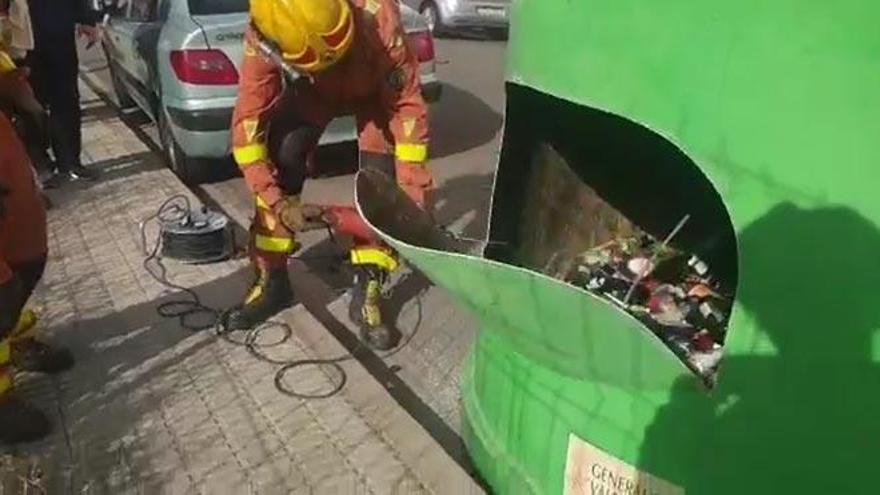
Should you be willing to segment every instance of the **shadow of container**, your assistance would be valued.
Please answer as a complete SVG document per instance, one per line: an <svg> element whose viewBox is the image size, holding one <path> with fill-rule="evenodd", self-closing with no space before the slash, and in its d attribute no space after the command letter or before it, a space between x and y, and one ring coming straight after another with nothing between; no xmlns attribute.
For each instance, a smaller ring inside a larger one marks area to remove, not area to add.
<svg viewBox="0 0 880 495"><path fill-rule="evenodd" d="M481 327L462 385L466 440L476 466L497 493L777 494L782 493L876 493L872 472L880 446L878 370L876 283L880 278L880 206L873 179L880 154L879 92L875 91L880 59L866 55L880 40L872 22L880 8L857 1L834 5L809 1L796 11L781 6L677 0L652 7L633 1L588 3L579 10L560 0L516 3L513 10L504 141L492 205L489 241L482 257L470 246L453 245L423 219L381 194L370 195L366 175L359 178L358 202L366 218L433 281L451 292L478 317ZM692 218L675 242L705 258L736 298L717 385L710 391L641 323L605 301L546 275L547 266L637 226L661 238L687 213Z"/></svg>

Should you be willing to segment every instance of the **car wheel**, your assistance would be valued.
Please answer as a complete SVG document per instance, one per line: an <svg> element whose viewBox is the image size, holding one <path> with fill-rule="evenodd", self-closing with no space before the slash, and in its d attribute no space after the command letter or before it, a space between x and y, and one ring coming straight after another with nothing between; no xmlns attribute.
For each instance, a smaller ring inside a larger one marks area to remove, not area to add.
<svg viewBox="0 0 880 495"><path fill-rule="evenodd" d="M445 28L440 11L437 5L434 1L427 1L421 5L420 12L425 18L428 28L432 34L436 36L445 33Z"/></svg>
<svg viewBox="0 0 880 495"><path fill-rule="evenodd" d="M163 154L167 164L176 175L185 183L189 185L196 185L211 180L211 171L210 160L196 158L188 156L175 140L165 109L161 105L158 114L158 124L160 141L163 149Z"/></svg>
<svg viewBox="0 0 880 495"><path fill-rule="evenodd" d="M104 50L108 66L112 89L116 96L116 102L121 109L133 108L136 104L134 100L129 95L125 86L122 82L119 75L119 70L109 56L106 47Z"/></svg>

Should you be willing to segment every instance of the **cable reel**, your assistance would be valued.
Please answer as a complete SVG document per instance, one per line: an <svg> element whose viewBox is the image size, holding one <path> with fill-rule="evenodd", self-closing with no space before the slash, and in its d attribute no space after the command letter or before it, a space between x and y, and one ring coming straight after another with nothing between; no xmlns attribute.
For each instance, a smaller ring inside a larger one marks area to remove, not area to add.
<svg viewBox="0 0 880 495"><path fill-rule="evenodd" d="M176 196L166 201L154 217L157 221L159 232L158 237L159 252L162 258L170 259L186 264L206 264L224 261L232 257L235 251L235 238L230 219L222 213L209 209L205 206L193 209L185 196ZM145 237L142 242L146 248Z"/></svg>

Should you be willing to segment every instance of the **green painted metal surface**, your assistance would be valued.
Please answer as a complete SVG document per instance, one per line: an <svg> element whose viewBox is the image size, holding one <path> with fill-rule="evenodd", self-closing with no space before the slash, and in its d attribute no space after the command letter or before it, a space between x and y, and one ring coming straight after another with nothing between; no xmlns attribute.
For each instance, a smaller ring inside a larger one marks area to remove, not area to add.
<svg viewBox="0 0 880 495"><path fill-rule="evenodd" d="M577 113L601 110L682 150L717 192L736 236L737 297L717 386L709 391L649 332L629 316L596 297L528 269L514 257L469 255L439 250L401 234L367 211L367 217L395 248L477 315L481 328L462 389L468 445L478 467L496 493L563 493L570 433L629 464L681 487L687 494L872 494L880 492L875 466L880 455L880 235L880 198L876 192L880 168L880 3L864 0L715 1L671 0L665 2L522 0L514 2L509 49L509 93L561 102ZM522 194L511 171L521 158L514 147L525 138L516 108L524 101L509 97L505 139L492 213L492 239L511 240L497 227L522 215L500 196ZM581 129L547 132L585 182L592 168L615 165L589 159L587 148L566 145ZM667 195L671 206L693 212L712 210L710 194L688 202L689 182L677 190L665 187L644 198L662 212ZM651 184L657 172L646 158L625 178L631 185ZM607 138L593 127L583 126L583 142ZM614 493L653 493L625 487ZM594 493L588 483L581 493Z"/></svg>

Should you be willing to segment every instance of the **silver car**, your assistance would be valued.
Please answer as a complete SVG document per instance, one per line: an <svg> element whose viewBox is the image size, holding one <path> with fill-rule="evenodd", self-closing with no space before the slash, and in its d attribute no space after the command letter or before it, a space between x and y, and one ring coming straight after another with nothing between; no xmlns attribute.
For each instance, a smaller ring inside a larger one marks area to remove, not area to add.
<svg viewBox="0 0 880 495"><path fill-rule="evenodd" d="M105 33L103 43L113 85L121 107L139 106L157 123L162 144L170 167L187 182L196 183L211 179L219 174L217 159L229 157L231 116L236 99L239 68L243 55L243 33L247 20L248 0L123 0L112 5L105 5ZM429 102L440 97L440 86L435 74L433 38L423 17L408 7L401 6L405 30L420 61L423 91ZM352 116L335 119L328 127L320 143L327 144L353 140L356 136L356 126Z"/></svg>
<svg viewBox="0 0 880 495"><path fill-rule="evenodd" d="M423 14L430 30L434 33L439 34L461 29L486 28L502 31L507 30L510 4L510 0L403 0L402 3Z"/></svg>

